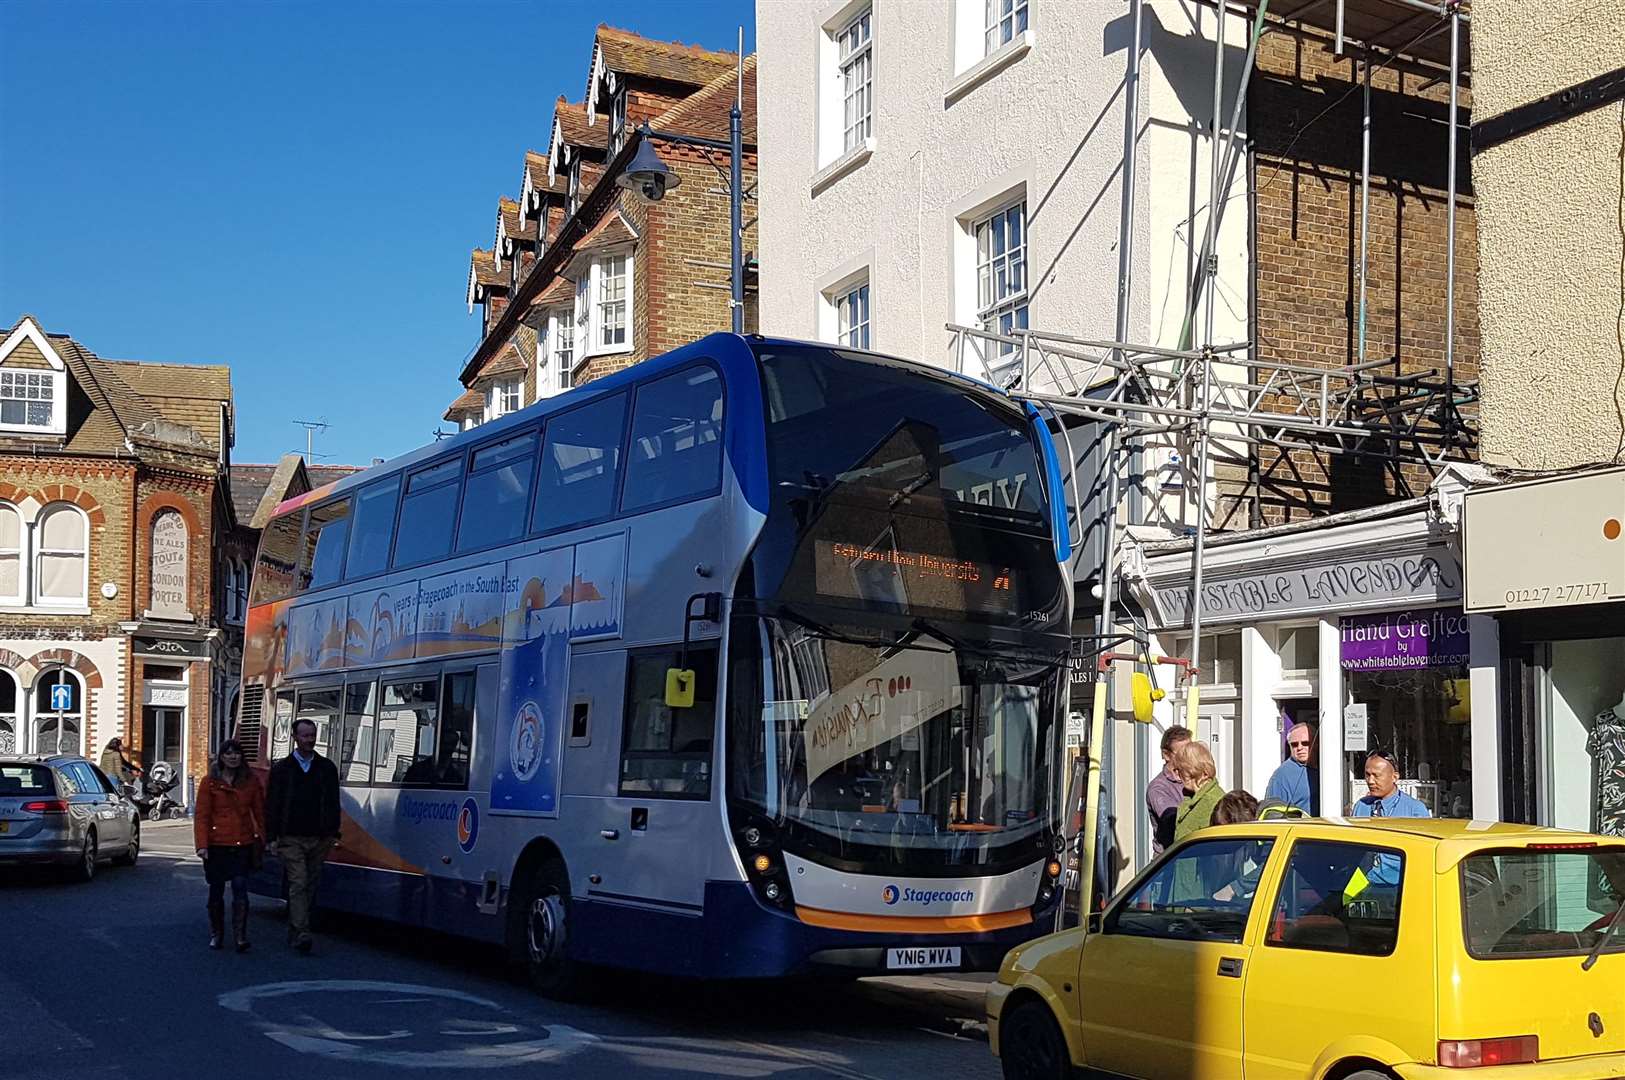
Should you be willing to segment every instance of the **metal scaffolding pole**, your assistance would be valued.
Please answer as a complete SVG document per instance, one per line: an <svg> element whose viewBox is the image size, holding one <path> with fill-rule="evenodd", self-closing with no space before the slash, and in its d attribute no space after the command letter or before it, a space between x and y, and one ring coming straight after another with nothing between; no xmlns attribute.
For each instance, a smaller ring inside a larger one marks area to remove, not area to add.
<svg viewBox="0 0 1625 1080"><path fill-rule="evenodd" d="M1368 245L1371 118L1371 71L1370 58L1368 53L1363 56L1363 93L1359 276L1357 364L1364 364L1366 359Z"/></svg>
<svg viewBox="0 0 1625 1080"><path fill-rule="evenodd" d="M1448 132L1447 197L1447 291L1445 345L1445 376L1446 386L1444 422L1447 434L1453 429L1455 404L1454 353L1454 320L1457 186L1459 62L1460 28L1461 16L1458 2L1450 6L1450 72Z"/></svg>

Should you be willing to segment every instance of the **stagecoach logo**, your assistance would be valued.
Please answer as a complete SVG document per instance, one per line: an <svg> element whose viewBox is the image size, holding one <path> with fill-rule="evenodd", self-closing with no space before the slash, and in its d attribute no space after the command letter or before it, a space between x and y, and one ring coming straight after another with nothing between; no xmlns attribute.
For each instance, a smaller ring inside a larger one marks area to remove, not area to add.
<svg viewBox="0 0 1625 1080"><path fill-rule="evenodd" d="M462 852L466 854L472 852L477 842L479 827L479 813L477 804L474 798L470 797L464 800L457 818L456 826L459 846Z"/></svg>
<svg viewBox="0 0 1625 1080"><path fill-rule="evenodd" d="M543 733L544 727L537 705L532 701L527 701L521 706L514 723L510 740L510 762L513 778L520 783L528 782L535 776L542 762L544 745Z"/></svg>
<svg viewBox="0 0 1625 1080"><path fill-rule="evenodd" d="M901 902L907 904L923 906L946 903L969 903L975 900L974 890L965 889L957 890L927 890L910 887L900 888L894 884L888 884L882 890L882 900L886 905L893 906Z"/></svg>

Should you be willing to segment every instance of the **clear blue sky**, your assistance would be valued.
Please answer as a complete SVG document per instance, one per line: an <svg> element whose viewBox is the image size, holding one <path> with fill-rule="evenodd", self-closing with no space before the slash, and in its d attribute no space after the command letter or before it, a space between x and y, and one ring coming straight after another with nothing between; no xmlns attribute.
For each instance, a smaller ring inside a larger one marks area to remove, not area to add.
<svg viewBox="0 0 1625 1080"><path fill-rule="evenodd" d="M753 50L753 0L642 0L516 3L39 3L6 0L0 14L0 323L7 327L25 310L108 358L227 363L232 369L238 416L237 462L269 461L305 443L295 419L325 418L331 427L317 439L318 460L362 464L425 444L460 387L456 378L480 331L464 305L469 249L492 243L498 195L517 197L525 148L546 149L552 102L561 93L576 101L584 93L594 28L601 20L659 38L732 49L740 24Z"/></svg>

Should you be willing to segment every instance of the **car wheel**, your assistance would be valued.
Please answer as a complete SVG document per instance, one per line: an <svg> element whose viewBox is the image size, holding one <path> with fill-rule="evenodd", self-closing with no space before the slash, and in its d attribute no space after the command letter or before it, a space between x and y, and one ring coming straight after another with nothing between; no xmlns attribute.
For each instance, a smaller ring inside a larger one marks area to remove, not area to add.
<svg viewBox="0 0 1625 1080"><path fill-rule="evenodd" d="M1048 1006L1040 1001L1030 1000L1019 1004L1000 1023L1000 1052L1005 1080L1067 1080L1074 1075L1071 1060L1064 1037Z"/></svg>
<svg viewBox="0 0 1625 1080"><path fill-rule="evenodd" d="M1342 1080L1394 1080L1393 1075L1383 1071L1363 1069L1354 1073L1348 1074Z"/></svg>
<svg viewBox="0 0 1625 1080"><path fill-rule="evenodd" d="M93 880L97 869L98 851L97 839L94 830L89 830L87 834L78 861L72 869L72 875L75 880L83 883L87 883Z"/></svg>
<svg viewBox="0 0 1625 1080"><path fill-rule="evenodd" d="M136 865L140 852L140 831L139 816L131 821L131 837L129 845L125 853L114 860L117 865L131 867Z"/></svg>
<svg viewBox="0 0 1625 1080"><path fill-rule="evenodd" d="M541 864L510 900L510 956L516 968L533 989L544 996L557 999L569 999L579 992L582 984L580 966L568 957L568 943L571 924L570 888L563 860L552 858Z"/></svg>

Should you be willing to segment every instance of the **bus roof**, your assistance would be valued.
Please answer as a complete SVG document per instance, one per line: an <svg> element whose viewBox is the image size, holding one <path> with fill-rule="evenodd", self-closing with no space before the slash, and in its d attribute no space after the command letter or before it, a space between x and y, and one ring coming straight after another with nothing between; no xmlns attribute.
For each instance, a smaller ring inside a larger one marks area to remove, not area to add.
<svg viewBox="0 0 1625 1080"><path fill-rule="evenodd" d="M396 457L282 501L273 513L281 515L329 496L364 485L381 476L405 470L457 448L501 438L502 433L521 428L538 418L705 357L723 367L725 379L755 375L756 349L776 347L840 348L844 352L865 352L823 342L718 332L533 404L515 412ZM964 374L917 361L876 353L867 353L878 360L915 367L923 373L959 381L984 392L1008 398L1005 390Z"/></svg>

